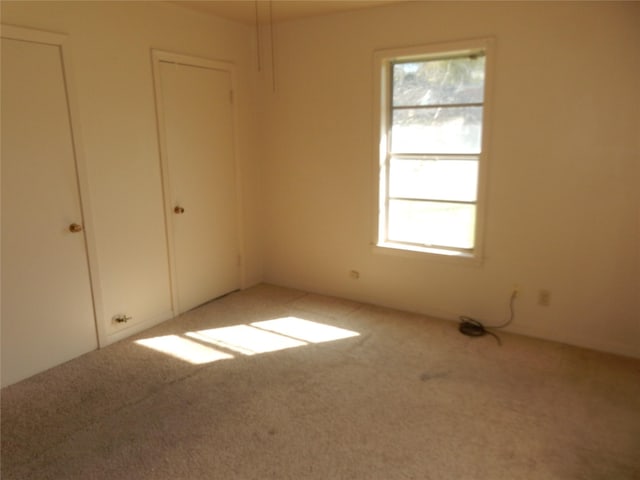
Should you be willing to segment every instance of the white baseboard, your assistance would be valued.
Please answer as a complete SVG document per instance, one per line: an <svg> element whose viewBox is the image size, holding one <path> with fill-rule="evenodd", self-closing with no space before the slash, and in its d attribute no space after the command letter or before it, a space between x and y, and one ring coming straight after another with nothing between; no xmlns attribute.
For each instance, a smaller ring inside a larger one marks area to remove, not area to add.
<svg viewBox="0 0 640 480"><path fill-rule="evenodd" d="M133 335L172 318L174 317L173 311L165 311L165 312L145 320L136 323L121 329L106 336L104 343L101 346L103 347L109 345Z"/></svg>

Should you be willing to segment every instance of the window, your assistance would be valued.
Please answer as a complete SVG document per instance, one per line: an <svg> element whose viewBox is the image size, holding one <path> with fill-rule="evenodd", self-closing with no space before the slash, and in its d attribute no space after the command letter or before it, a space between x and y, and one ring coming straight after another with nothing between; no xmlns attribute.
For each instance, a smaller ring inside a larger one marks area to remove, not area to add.
<svg viewBox="0 0 640 480"><path fill-rule="evenodd" d="M479 258L482 211L481 184L486 152L486 101L488 40L449 45L379 52L376 56L379 104L379 169L377 246L424 253L472 258Z"/></svg>

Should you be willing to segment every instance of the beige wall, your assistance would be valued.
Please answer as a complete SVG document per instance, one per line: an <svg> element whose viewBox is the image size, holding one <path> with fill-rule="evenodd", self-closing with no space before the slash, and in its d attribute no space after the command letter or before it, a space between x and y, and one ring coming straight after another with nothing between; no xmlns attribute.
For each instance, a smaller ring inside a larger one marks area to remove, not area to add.
<svg viewBox="0 0 640 480"><path fill-rule="evenodd" d="M276 27L277 93L264 92L269 157L266 172L266 281L454 319L463 314L498 324L507 317L507 301L514 283L521 288L512 331L640 357L639 158L638 134L640 91L640 3L460 3L412 2L402 5L287 23ZM490 36L496 40L493 119L489 125L490 156L484 264L478 268L376 254L370 248L374 218L374 175L372 54L377 49L443 42ZM551 306L544 307L537 304L538 289L551 290ZM349 279L348 271L359 270L360 280Z"/></svg>
<svg viewBox="0 0 640 480"><path fill-rule="evenodd" d="M68 34L85 157L87 167L99 272L98 304L98 320L108 333L116 333L110 319L121 312L134 317L132 323L143 326L171 316L171 300L163 209L162 191L150 48L232 62L237 66L237 91L240 137L238 156L242 173L245 244L245 285L255 284L262 278L256 216L259 174L254 164L252 107L254 91L252 30L244 26L167 4L146 2L2 2L2 23L22 26Z"/></svg>
<svg viewBox="0 0 640 480"><path fill-rule="evenodd" d="M512 331L640 357L640 229L639 166L640 3L449 3L419 2L285 23L276 27L276 93L272 92L268 63L268 29L263 28L263 72L255 71L255 29L158 2L2 2L2 22L70 34L77 93L90 186L99 265L102 322L125 310L146 321L166 316L170 301L150 57L150 47L234 62L238 66L240 128L239 157L242 174L245 243L245 285L266 281L449 318L466 315L494 323L506 318L508 297L515 283L521 290ZM374 222L373 53L376 49L485 37L495 37L496 45L493 121L489 124L491 145L484 263L479 268L375 254L370 247ZM551 305L543 308L535 303L538 289L552 291ZM348 271L359 270L360 280L349 279Z"/></svg>

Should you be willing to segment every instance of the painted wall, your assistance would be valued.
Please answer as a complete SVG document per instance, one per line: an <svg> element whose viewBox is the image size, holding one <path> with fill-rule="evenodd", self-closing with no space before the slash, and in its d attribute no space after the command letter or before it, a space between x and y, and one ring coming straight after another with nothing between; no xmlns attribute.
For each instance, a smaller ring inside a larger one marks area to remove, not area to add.
<svg viewBox="0 0 640 480"><path fill-rule="evenodd" d="M242 174L245 251L245 286L264 281L454 319L463 314L492 323L502 321L508 313L507 302L514 283L521 287L511 331L640 357L640 117L640 3L454 3L418 2L284 23L275 27L276 93L272 91L268 29L263 28L263 72L255 72L255 29L159 2L2 2L2 22L69 34L91 193L100 279L99 321L125 311L147 323L168 315L170 299L156 125L149 49L155 48L234 62L238 66L240 130L239 157ZM373 125L373 52L377 49L441 42L488 36L496 38L494 95L484 261L479 268L377 254L371 250L375 205ZM551 290L551 305L543 308L536 303L538 289ZM349 270L359 270L360 280L349 279Z"/></svg>
<svg viewBox="0 0 640 480"><path fill-rule="evenodd" d="M639 222L640 3L463 3L411 2L400 5L286 23L276 26L276 93L265 77L262 93L267 161L265 171L265 281L453 319L464 315L499 324L508 316L508 298L515 283L520 288L515 321L509 331L640 357L640 233ZM496 39L493 118L489 126L490 155L484 261L480 267L454 265L429 259L419 260L373 253L370 246L375 215L375 191L373 129L373 52L378 49L488 37ZM551 305L539 306L537 296L540 288L551 291ZM350 279L349 270L360 271L360 280Z"/></svg>
<svg viewBox="0 0 640 480"><path fill-rule="evenodd" d="M139 327L171 317L171 301L158 142L151 61L151 48L207 58L232 62L237 66L238 144L244 210L243 227L245 239L244 283L250 285L262 280L261 256L258 238L259 170L254 166L253 135L255 128L252 112L254 91L255 43L252 30L245 26L159 2L8 2L2 2L2 23L68 34L85 157L90 186L91 216L93 222L99 272L98 299L98 320L114 338L131 333L132 327L118 332L110 321L115 314L124 313L133 317L132 323Z"/></svg>

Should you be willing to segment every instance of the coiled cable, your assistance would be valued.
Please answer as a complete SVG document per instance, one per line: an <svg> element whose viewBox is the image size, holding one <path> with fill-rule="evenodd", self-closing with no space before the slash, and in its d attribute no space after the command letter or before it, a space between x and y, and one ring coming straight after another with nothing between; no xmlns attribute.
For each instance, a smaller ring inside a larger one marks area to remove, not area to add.
<svg viewBox="0 0 640 480"><path fill-rule="evenodd" d="M460 318L459 330L462 334L473 337L480 337L488 334L494 337L500 346L503 344L499 336L488 329L499 329L504 328L511 324L515 317L515 308L514 304L517 296L517 290L514 290L510 296L509 305L509 310L510 312L509 317L503 324L492 326L486 326L481 322L470 317L462 316Z"/></svg>

